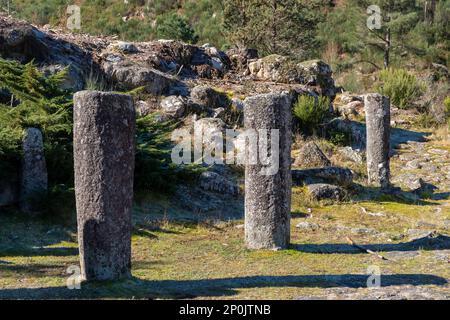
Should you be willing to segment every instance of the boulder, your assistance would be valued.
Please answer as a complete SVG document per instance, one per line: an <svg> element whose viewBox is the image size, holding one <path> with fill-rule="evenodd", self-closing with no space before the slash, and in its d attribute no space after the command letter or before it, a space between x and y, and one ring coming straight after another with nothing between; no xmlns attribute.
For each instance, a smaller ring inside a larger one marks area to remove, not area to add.
<svg viewBox="0 0 450 320"><path fill-rule="evenodd" d="M176 119L178 119L184 116L186 111L186 102L184 98L180 96L168 96L163 99L160 104L161 110L167 115L171 118Z"/></svg>
<svg viewBox="0 0 450 320"><path fill-rule="evenodd" d="M300 169L292 169L292 178L293 182L299 185L323 181L336 183L340 185L347 186L353 184L353 173L350 169L337 167L326 167L322 168Z"/></svg>
<svg viewBox="0 0 450 320"><path fill-rule="evenodd" d="M353 149L365 150L367 141L366 136L366 128L364 124L341 117L337 117L339 118L335 118L326 124L325 128L328 133L334 131L346 133L351 137L351 145Z"/></svg>
<svg viewBox="0 0 450 320"><path fill-rule="evenodd" d="M71 65L67 66L59 64L54 64L50 65L44 65L38 68L44 75L49 76L53 75L67 68L67 73L65 77L61 83L61 88L64 89L74 91L81 91L84 87L85 83L82 70L77 70L75 66Z"/></svg>
<svg viewBox="0 0 450 320"><path fill-rule="evenodd" d="M234 183L217 173L209 171L203 172L200 176L199 180L200 186L203 190L216 192L235 196L239 194L239 187Z"/></svg>
<svg viewBox="0 0 450 320"><path fill-rule="evenodd" d="M226 94L217 91L210 87L206 86L195 86L191 91L191 98L193 102L202 106L213 109L218 108L228 108L231 102Z"/></svg>
<svg viewBox="0 0 450 320"><path fill-rule="evenodd" d="M311 197L315 200L335 200L340 201L344 200L347 194L345 190L341 187L329 184L324 184L320 183L322 184L314 184L308 185L308 191Z"/></svg>
<svg viewBox="0 0 450 320"><path fill-rule="evenodd" d="M231 67L235 70L243 70L247 69L248 64L249 60L256 59L258 59L258 52L256 49L244 48L235 48L228 50L226 53L228 56L231 62Z"/></svg>
<svg viewBox="0 0 450 320"><path fill-rule="evenodd" d="M119 41L118 42L110 44L109 48L113 50L115 50L125 54L137 53L138 51L137 47L132 43L129 42Z"/></svg>
<svg viewBox="0 0 450 320"><path fill-rule="evenodd" d="M222 134L225 133L226 125L224 121L219 118L202 118L194 121L194 137L195 141L203 141L204 136L213 135L218 133Z"/></svg>
<svg viewBox="0 0 450 320"><path fill-rule="evenodd" d="M364 160L365 156L365 154L361 152L361 151L357 149L353 149L352 147L348 146L344 147L340 147L338 150L339 153L347 160L349 160L358 164L362 164Z"/></svg>
<svg viewBox="0 0 450 320"><path fill-rule="evenodd" d="M307 142L301 149L299 153L294 162L294 166L298 167L307 168L323 167L327 167L331 166L331 162L317 145L314 141Z"/></svg>
<svg viewBox="0 0 450 320"><path fill-rule="evenodd" d="M281 83L297 83L315 87L320 95L328 96L332 101L338 92L333 79L331 67L321 60L311 60L298 63L290 58L288 57L274 54L248 63L248 73L255 78L260 80L280 82Z"/></svg>
<svg viewBox="0 0 450 320"><path fill-rule="evenodd" d="M332 70L330 66L321 60L310 60L302 62L297 65L298 81L303 84L311 86L315 86L319 88L319 94L330 97L333 100L339 90L335 86L334 80L332 77Z"/></svg>
<svg viewBox="0 0 450 320"><path fill-rule="evenodd" d="M144 87L146 92L147 93L155 95L172 94L186 95L186 89L182 83L175 78L155 69L135 64L131 64L123 62L117 63L111 63L107 62L102 65L107 76L123 90L132 90L139 87Z"/></svg>
<svg viewBox="0 0 450 320"><path fill-rule="evenodd" d="M51 49L44 43L45 34L29 24L22 21L13 20L7 17L1 17L0 22L0 52L4 58L11 58L26 62L30 61L34 59L37 61L43 61L51 54Z"/></svg>
<svg viewBox="0 0 450 320"><path fill-rule="evenodd" d="M287 72L286 68L287 66L288 58L277 54L273 54L257 60L248 63L248 70L250 75L260 80L282 82L287 82L288 80L286 72Z"/></svg>
<svg viewBox="0 0 450 320"><path fill-rule="evenodd" d="M159 106L159 104L158 99L154 98L150 98L147 100L139 100L135 102L136 114L141 117L147 116L149 114L158 110Z"/></svg>
<svg viewBox="0 0 450 320"><path fill-rule="evenodd" d="M356 95L346 92L336 96L334 103L340 105L344 105L353 102L358 101L363 102L363 100L364 100L362 96Z"/></svg>
<svg viewBox="0 0 450 320"><path fill-rule="evenodd" d="M364 109L364 103L360 101L352 101L347 104L341 105L335 105L335 110L341 114L345 116L359 116L364 115L365 110Z"/></svg>

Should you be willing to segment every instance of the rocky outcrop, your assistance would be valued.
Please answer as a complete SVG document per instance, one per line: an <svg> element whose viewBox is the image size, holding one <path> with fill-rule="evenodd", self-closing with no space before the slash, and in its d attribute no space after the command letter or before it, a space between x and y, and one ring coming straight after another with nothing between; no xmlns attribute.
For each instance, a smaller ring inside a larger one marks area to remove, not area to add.
<svg viewBox="0 0 450 320"><path fill-rule="evenodd" d="M296 169L292 170L292 178L293 182L300 185L303 184L308 184L318 182L331 182L336 183L343 186L347 186L353 184L353 173L350 169L337 167L326 167L322 168L302 169L304 170Z"/></svg>
<svg viewBox="0 0 450 320"><path fill-rule="evenodd" d="M274 54L251 62L248 65L248 73L257 79L285 83L297 83L307 85L315 88L318 94L330 97L333 100L338 90L337 89L333 80L331 67L327 64L320 60L311 60L298 63L287 57Z"/></svg>
<svg viewBox="0 0 450 320"><path fill-rule="evenodd" d="M342 132L347 134L351 139L350 143L352 148L360 150L365 150L366 146L366 128L364 124L354 121L340 117L339 118L335 118L328 122L325 127L327 132Z"/></svg>
<svg viewBox="0 0 450 320"><path fill-rule="evenodd" d="M226 53L229 58L231 62L231 67L236 70L242 71L243 70L247 70L249 61L256 59L258 59L258 53L256 49L246 48L234 48L227 51L226 52Z"/></svg>
<svg viewBox="0 0 450 320"><path fill-rule="evenodd" d="M65 87L74 91L81 90L85 84L85 80L91 75L97 75L101 72L99 66L95 61L93 51L97 52L106 45L107 40L88 36L79 37L69 34L58 34L48 29L38 29L23 21L16 20L10 17L0 15L0 52L2 57L14 59L18 60L24 63L33 60L44 73L54 73L64 68L68 69L67 76L64 85Z"/></svg>
<svg viewBox="0 0 450 320"><path fill-rule="evenodd" d="M118 63L112 62L103 64L104 71L107 77L120 88L124 90L131 90L140 87L144 87L146 93L157 95L173 95L171 94L187 95L188 90L184 84L176 79L158 70L148 67L142 66L135 64L130 64L119 62Z"/></svg>
<svg viewBox="0 0 450 320"><path fill-rule="evenodd" d="M184 116L187 110L187 105L186 101L183 97L179 96L168 96L161 101L160 106L163 113L173 119L178 119Z"/></svg>
<svg viewBox="0 0 450 320"><path fill-rule="evenodd" d="M201 106L205 108L217 109L218 108L224 108L224 109L229 107L231 103L227 95L212 88L208 86L202 86L198 86L194 87L191 91L191 96L192 102Z"/></svg>
<svg viewBox="0 0 450 320"><path fill-rule="evenodd" d="M203 190L216 192L224 194L229 195L235 196L239 194L239 188L236 184L217 173L209 171L203 172L200 176L199 180L200 186Z"/></svg>

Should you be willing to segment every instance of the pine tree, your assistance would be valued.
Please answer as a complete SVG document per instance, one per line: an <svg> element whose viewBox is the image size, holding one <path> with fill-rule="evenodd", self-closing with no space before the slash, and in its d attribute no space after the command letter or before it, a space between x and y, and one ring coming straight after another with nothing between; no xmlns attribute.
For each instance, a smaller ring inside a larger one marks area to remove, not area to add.
<svg viewBox="0 0 450 320"><path fill-rule="evenodd" d="M324 18L323 8L329 7L329 1L276 0L224 0L224 28L227 34L229 42L239 46L252 47L257 49L264 55L273 54L292 55L304 58L311 56L313 52L317 49L315 36L317 24Z"/></svg>

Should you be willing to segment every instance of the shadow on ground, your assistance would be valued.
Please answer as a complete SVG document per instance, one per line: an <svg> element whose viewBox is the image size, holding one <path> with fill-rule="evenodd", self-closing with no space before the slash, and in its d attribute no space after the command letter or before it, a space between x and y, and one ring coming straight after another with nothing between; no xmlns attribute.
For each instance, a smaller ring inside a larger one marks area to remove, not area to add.
<svg viewBox="0 0 450 320"><path fill-rule="evenodd" d="M406 242L395 244L367 244L363 245L366 249L378 252L405 251L430 250L445 250L450 249L450 237L438 234L439 235L431 235L408 242ZM349 244L328 244L295 244L291 245L292 249L307 253L336 254L336 253L351 254L361 253L361 250Z"/></svg>
<svg viewBox="0 0 450 320"><path fill-rule="evenodd" d="M255 276L215 279L185 280L166 280L146 281L135 278L115 283L96 283L82 284L81 290L70 290L65 287L31 288L15 289L0 289L0 299L60 298L65 299L94 298L145 298L149 299L164 298L192 298L205 296L209 297L213 296L217 297L232 296L238 293L237 289L246 288L279 287L287 287L332 288L336 287L347 288L366 288L368 275L349 274L341 275L321 275ZM441 277L425 274L399 274L395 275L381 275L381 287L408 285L418 286L423 285L447 285L447 280Z"/></svg>

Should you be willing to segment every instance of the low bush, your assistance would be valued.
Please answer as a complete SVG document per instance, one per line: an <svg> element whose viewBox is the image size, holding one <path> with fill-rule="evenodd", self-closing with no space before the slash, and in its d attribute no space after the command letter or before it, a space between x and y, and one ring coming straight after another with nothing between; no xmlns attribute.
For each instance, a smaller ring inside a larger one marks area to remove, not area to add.
<svg viewBox="0 0 450 320"><path fill-rule="evenodd" d="M410 74L405 69L385 69L380 72L380 79L382 84L378 91L390 98L392 104L402 109L406 109L412 107L415 100L419 98L426 90L425 85L418 80L414 75Z"/></svg>
<svg viewBox="0 0 450 320"><path fill-rule="evenodd" d="M300 96L294 106L294 114L299 121L300 129L309 133L317 134L317 130L320 124L322 124L326 117L330 111L330 101L328 97L323 96L319 96L318 98L311 96Z"/></svg>

